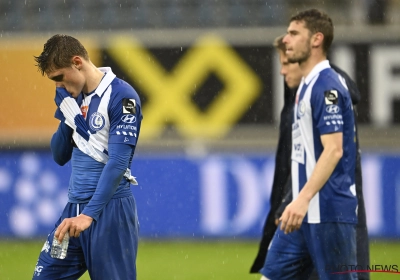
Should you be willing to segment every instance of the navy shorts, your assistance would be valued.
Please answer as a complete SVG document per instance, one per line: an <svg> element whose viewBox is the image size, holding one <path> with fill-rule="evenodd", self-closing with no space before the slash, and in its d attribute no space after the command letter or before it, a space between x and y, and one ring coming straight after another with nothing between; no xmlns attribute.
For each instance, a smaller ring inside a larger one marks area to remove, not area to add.
<svg viewBox="0 0 400 280"><path fill-rule="evenodd" d="M93 221L90 227L81 233L78 238L71 237L69 243L66 259L55 259L50 256L50 247L52 243L55 231L64 218L74 217L81 213L86 204L78 204L68 203L53 230L49 235L42 249L34 272L33 279L37 280L42 279L52 280L57 279L77 279L81 276L88 270L91 279L101 280L104 279L136 279L136 260L138 244L138 223L135 200L133 196L111 199L104 209L97 221Z"/></svg>
<svg viewBox="0 0 400 280"><path fill-rule="evenodd" d="M351 272L347 273L339 269L344 265L348 265L345 267L353 267L357 266L356 255L355 225L344 223L327 223L313 224L303 223L300 229L289 234L284 234L279 225L271 242L267 257L263 267L259 272L266 277L273 280L278 279L282 280L287 279L308 279L315 267L320 280L329 279L357 279L357 273Z"/></svg>

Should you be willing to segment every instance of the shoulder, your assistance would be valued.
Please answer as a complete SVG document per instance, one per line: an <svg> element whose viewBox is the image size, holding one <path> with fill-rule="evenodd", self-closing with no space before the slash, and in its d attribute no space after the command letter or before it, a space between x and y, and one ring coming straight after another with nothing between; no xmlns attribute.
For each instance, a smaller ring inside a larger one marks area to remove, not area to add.
<svg viewBox="0 0 400 280"><path fill-rule="evenodd" d="M135 100L135 103L140 106L141 104L140 98L138 94L134 88L128 83L118 78L115 78L112 82L111 84L112 90L110 98L110 103L115 104L120 103L125 101L123 100L131 100L131 99Z"/></svg>
<svg viewBox="0 0 400 280"><path fill-rule="evenodd" d="M343 77L348 88L353 104L357 104L360 100L361 99L361 95L356 83L353 80L347 73L335 65L331 63L331 67L341 76Z"/></svg>
<svg viewBox="0 0 400 280"><path fill-rule="evenodd" d="M328 92L333 90L337 92L341 95L348 95L348 90L345 81L341 81L341 77L331 68L327 68L320 72L320 73L316 81L313 86L312 92L315 93L323 93Z"/></svg>
<svg viewBox="0 0 400 280"><path fill-rule="evenodd" d="M341 76L335 71L331 68L322 70L319 76L316 81L313 87L312 92L311 99L313 103L318 104L323 103L327 105L331 105L342 104L347 106L351 100L349 92L345 82Z"/></svg>

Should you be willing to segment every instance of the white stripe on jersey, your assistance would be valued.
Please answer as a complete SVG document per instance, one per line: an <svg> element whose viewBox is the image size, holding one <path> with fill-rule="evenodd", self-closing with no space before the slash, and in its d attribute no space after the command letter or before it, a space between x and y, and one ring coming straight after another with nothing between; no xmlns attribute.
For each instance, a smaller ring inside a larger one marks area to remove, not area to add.
<svg viewBox="0 0 400 280"><path fill-rule="evenodd" d="M101 101L97 110L98 114L99 113L103 115L105 119L105 124L103 128L95 133L95 135L98 141L103 145L104 149L108 149L108 143L109 137L108 139L109 134L110 124L108 113L108 107L112 90L112 85L109 85L105 92L103 94Z"/></svg>
<svg viewBox="0 0 400 280"><path fill-rule="evenodd" d="M304 162L306 171L306 180L308 181L315 167L316 163L314 144L313 124L311 103L310 100L313 87L319 76L319 74L314 76L308 85L306 90L302 99L303 105L303 109L305 106L305 111L303 116L299 119L297 119L297 114L299 109L296 103L294 117L296 122L299 122L299 128L301 133L302 143L306 155L305 157L306 161ZM307 214L307 222L312 223L320 223L320 215L319 192L311 200L309 206ZM300 192L299 179L299 163L296 161L292 161L292 169L294 168L295 172L297 173L296 176L292 176L293 184L293 199L295 194ZM305 85L302 83L301 88L300 86L296 94L300 95L302 88ZM295 99L300 100L300 96Z"/></svg>
<svg viewBox="0 0 400 280"><path fill-rule="evenodd" d="M299 194L299 180L296 178L299 178L299 172L298 167L299 167L298 163L292 160L291 168L292 182L292 194L293 200L297 198Z"/></svg>

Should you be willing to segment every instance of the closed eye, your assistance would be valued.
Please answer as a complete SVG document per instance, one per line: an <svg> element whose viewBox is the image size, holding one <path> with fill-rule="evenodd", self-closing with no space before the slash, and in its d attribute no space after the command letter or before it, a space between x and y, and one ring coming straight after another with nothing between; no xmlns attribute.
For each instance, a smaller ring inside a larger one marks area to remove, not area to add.
<svg viewBox="0 0 400 280"><path fill-rule="evenodd" d="M53 77L50 77L50 79L56 82L61 82L63 79L64 75L62 74L58 75L57 75Z"/></svg>

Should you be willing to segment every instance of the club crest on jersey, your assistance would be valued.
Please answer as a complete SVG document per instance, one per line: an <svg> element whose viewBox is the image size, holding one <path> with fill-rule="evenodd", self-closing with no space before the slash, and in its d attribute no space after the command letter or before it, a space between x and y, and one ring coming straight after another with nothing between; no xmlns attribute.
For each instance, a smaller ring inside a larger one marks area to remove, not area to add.
<svg viewBox="0 0 400 280"><path fill-rule="evenodd" d="M301 100L298 105L298 117L300 117L304 115L306 111L306 105L304 101L302 100Z"/></svg>
<svg viewBox="0 0 400 280"><path fill-rule="evenodd" d="M92 131L98 131L102 129L105 125L105 119L103 115L102 114L98 112L95 112L90 116L89 125Z"/></svg>
<svg viewBox="0 0 400 280"><path fill-rule="evenodd" d="M325 100L325 104L328 105L336 105L338 102L338 92L335 90L324 91Z"/></svg>
<svg viewBox="0 0 400 280"><path fill-rule="evenodd" d="M123 114L136 114L136 103L135 99L129 99L125 98L122 100L123 110Z"/></svg>

